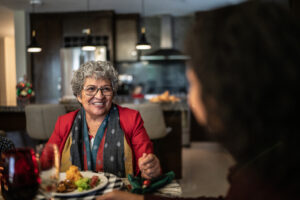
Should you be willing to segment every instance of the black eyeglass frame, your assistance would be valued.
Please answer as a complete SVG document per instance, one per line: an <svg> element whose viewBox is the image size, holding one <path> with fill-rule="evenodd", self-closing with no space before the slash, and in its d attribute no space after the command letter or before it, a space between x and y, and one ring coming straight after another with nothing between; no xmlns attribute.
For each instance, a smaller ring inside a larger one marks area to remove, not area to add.
<svg viewBox="0 0 300 200"><path fill-rule="evenodd" d="M112 87L110 86L103 86L105 87L101 87L97 88L94 94L89 94L87 90L88 87L84 88L83 89L86 95L89 96L93 96L97 95L98 91L100 90L102 95L105 96L113 96L114 92ZM110 88L111 90L111 94L104 94L104 91L102 91L106 88Z"/></svg>

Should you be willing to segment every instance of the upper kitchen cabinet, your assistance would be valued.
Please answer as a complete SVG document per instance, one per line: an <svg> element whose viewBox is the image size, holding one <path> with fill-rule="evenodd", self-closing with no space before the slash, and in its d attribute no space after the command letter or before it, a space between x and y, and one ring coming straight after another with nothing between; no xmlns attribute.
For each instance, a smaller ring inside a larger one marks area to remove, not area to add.
<svg viewBox="0 0 300 200"><path fill-rule="evenodd" d="M91 35L94 36L108 36L108 44L109 54L110 61L114 61L114 12L112 11L99 11L101 12L75 13L67 13L63 14L65 15L62 22L63 26L63 37L82 36L83 34L82 32L84 28L85 29L89 28L91 31Z"/></svg>
<svg viewBox="0 0 300 200"><path fill-rule="evenodd" d="M138 38L138 31L139 15L137 14L119 14L121 15L116 15L115 27L116 33L116 61L120 62L125 61L137 61L138 57L136 48L135 48Z"/></svg>
<svg viewBox="0 0 300 200"><path fill-rule="evenodd" d="M96 11L94 12L88 12L52 13L38 13L30 14L30 31L36 30L36 37L38 42L42 48L42 52L35 54L28 54L28 60L30 60L29 71L31 71L31 77L36 96L35 97L36 103L57 103L61 97L61 64L60 49L64 47L65 37L78 37L83 36L82 29L91 28L91 36L107 36L108 40L107 42L110 62L115 60L115 27L114 25L115 15L113 11Z"/></svg>

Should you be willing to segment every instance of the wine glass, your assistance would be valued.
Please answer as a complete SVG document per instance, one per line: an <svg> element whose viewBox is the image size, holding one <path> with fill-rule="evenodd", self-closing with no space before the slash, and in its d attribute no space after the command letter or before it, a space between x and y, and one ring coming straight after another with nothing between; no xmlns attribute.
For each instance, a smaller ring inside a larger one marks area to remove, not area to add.
<svg viewBox="0 0 300 200"><path fill-rule="evenodd" d="M38 167L38 165L34 150L31 148L18 148L15 150L8 151L1 154L1 159L0 163L1 167L1 189L2 195L5 200L19 200L21 199L26 200L30 200L34 198L37 194L40 182Z"/></svg>
<svg viewBox="0 0 300 200"><path fill-rule="evenodd" d="M41 183L40 186L40 191L47 199L51 199L52 195L52 191L53 192L56 190L57 184L59 180L59 155L58 148L56 144L47 144L45 145L39 146L37 149L37 153L39 160L39 166Z"/></svg>

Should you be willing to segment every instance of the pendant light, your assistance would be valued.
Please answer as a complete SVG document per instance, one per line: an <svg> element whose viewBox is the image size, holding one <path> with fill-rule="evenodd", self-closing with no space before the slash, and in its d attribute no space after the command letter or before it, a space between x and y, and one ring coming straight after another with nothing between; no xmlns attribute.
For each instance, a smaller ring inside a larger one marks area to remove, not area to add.
<svg viewBox="0 0 300 200"><path fill-rule="evenodd" d="M32 30L31 35L31 41L29 45L27 47L27 52L32 53L38 53L42 51L42 49L38 43L36 37L36 30ZM32 4L32 10L34 14L35 11L35 4L41 4L41 1L32 1L34 0L30 1L31 6Z"/></svg>
<svg viewBox="0 0 300 200"><path fill-rule="evenodd" d="M89 34L91 34L91 29L89 28L82 30L83 34L85 34L84 42L81 48L84 51L94 51L96 50L96 46L93 42L93 37ZM87 0L87 15L88 17L89 5L89 0Z"/></svg>
<svg viewBox="0 0 300 200"><path fill-rule="evenodd" d="M82 47L80 48L84 51L95 51L96 49L96 47L94 43L93 42L93 38L90 34L91 30L89 28L87 29L83 29L82 33L83 32L86 35L84 39L84 43Z"/></svg>
<svg viewBox="0 0 300 200"><path fill-rule="evenodd" d="M37 53L42 51L42 49L38 44L36 38L36 31L34 30L32 30L31 38L31 42L27 47L27 52L32 53Z"/></svg>
<svg viewBox="0 0 300 200"><path fill-rule="evenodd" d="M139 40L136 45L136 49L141 50L146 50L151 49L151 45L148 41L147 43L146 35L146 31L144 21L145 20L141 19L142 20L141 27L141 31L140 35ZM144 13L144 0L141 0L141 11L142 9L141 17L143 17Z"/></svg>

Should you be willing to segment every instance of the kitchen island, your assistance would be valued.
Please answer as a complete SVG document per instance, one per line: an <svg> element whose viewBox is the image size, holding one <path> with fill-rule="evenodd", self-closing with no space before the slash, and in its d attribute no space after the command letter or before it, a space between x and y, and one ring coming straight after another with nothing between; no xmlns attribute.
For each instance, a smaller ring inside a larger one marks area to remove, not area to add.
<svg viewBox="0 0 300 200"><path fill-rule="evenodd" d="M14 106L0 106L0 130L5 131L25 131L26 129L26 121L25 116L24 107Z"/></svg>

